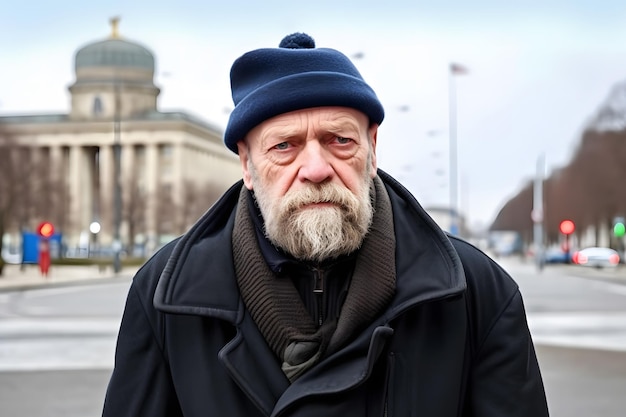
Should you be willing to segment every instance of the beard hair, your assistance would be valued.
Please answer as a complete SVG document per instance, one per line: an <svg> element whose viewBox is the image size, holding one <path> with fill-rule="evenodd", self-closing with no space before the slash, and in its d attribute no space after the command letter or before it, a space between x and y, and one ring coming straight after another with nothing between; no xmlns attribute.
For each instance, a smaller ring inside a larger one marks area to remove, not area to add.
<svg viewBox="0 0 626 417"><path fill-rule="evenodd" d="M300 190L289 192L281 198L272 198L250 162L249 166L255 189L255 198L263 216L266 237L275 245L300 260L319 262L351 253L360 247L371 225L374 212L370 191L372 180L365 172L356 194L345 187L329 182L309 185ZM304 207L315 203L332 203L321 207Z"/></svg>

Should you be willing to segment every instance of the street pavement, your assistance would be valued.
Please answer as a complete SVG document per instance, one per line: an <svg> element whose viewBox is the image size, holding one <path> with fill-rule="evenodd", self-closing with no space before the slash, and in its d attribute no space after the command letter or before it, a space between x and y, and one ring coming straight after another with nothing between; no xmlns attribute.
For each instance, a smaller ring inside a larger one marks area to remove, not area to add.
<svg viewBox="0 0 626 417"><path fill-rule="evenodd" d="M102 404L113 363L116 336L128 286L137 269L126 269L117 274L109 268L102 271L95 267L65 267L53 266L48 277L42 277L37 266L29 266L21 272L19 265L7 265L0 282L0 307L5 300L5 310L0 309L0 396L0 416L59 417L84 417L101 415ZM525 295L528 317L542 371L551 413L554 417L569 416L623 417L626 406L626 324L626 313L623 300L626 293L626 266L622 265L614 270L598 270L572 265L548 265L539 272L532 261L515 258L495 259L516 279Z"/></svg>
<svg viewBox="0 0 626 417"><path fill-rule="evenodd" d="M140 267L125 267L118 273L114 272L112 265L102 269L97 266L67 266L51 265L48 276L43 276L40 271L38 265L21 265L6 264L3 273L0 277L0 292L13 291L77 284L102 283L116 278L133 276ZM616 268L601 270L573 265L551 264L544 267L543 271L536 271L542 273L558 270L569 275L626 285L626 265L620 265ZM536 268L532 259L522 259L515 257L509 257L500 259L493 257L506 268L513 264L517 269L521 266L528 269Z"/></svg>
<svg viewBox="0 0 626 417"><path fill-rule="evenodd" d="M607 282L611 282L617 284L626 284L626 264L620 264L614 268L601 268L587 267L574 264L545 264L542 270L538 269L533 258L529 258L511 257L499 258L492 256L495 261L499 263L506 269L512 268L529 272L548 275L552 272L572 276Z"/></svg>
<svg viewBox="0 0 626 417"><path fill-rule="evenodd" d="M0 292L25 290L29 289L78 284L101 283L121 277L132 277L140 267L124 267L118 274L114 271L112 265L102 268L95 266L67 266L51 265L48 276L43 276L40 271L38 265L24 265L6 264L3 273L0 277ZM558 270L569 275L626 285L626 265L620 265L616 268L601 270L573 265L554 264L545 266L543 271L536 271L540 273ZM504 266L515 265L515 267L535 268L532 259L509 258L500 259L493 258Z"/></svg>
<svg viewBox="0 0 626 417"><path fill-rule="evenodd" d="M101 269L97 266L68 266L52 265L47 276L43 276L40 271L38 265L24 265L6 264L2 275L0 275L0 292L16 291L57 286L62 286L79 284L102 283L122 277L126 277L133 276L140 267L124 267L120 272L116 273L113 269L112 265Z"/></svg>

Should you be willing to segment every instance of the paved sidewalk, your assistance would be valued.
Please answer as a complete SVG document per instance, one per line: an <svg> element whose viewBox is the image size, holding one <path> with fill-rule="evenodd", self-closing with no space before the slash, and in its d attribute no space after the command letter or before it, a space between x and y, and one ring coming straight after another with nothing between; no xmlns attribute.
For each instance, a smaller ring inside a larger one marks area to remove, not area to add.
<svg viewBox="0 0 626 417"><path fill-rule="evenodd" d="M493 258L506 269L513 265L517 268L523 267L530 271L535 271L536 274L548 274L554 271L557 271L562 274L583 278L606 281L626 285L626 265L621 264L614 268L607 268L601 269L571 264L546 264L542 271L537 270L537 266L532 259L521 259L518 257L504 257L499 259Z"/></svg>
<svg viewBox="0 0 626 417"><path fill-rule="evenodd" d="M6 264L4 267L3 275L0 275L0 292L12 291L64 285L98 283L116 279L131 278L140 267L129 267L123 268L117 275L113 270L112 265L100 270L98 266L65 266L53 265L50 267L48 276L44 277L41 273L38 265L22 265Z"/></svg>

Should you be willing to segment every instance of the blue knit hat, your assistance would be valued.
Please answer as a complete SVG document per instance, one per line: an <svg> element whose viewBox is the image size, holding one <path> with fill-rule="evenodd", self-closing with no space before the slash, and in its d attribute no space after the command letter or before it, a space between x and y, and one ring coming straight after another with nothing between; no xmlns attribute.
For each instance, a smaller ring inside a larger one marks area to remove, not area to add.
<svg viewBox="0 0 626 417"><path fill-rule="evenodd" d="M248 132L262 122L277 115L301 109L325 106L338 106L354 108L368 116L371 123L380 124L384 117L384 110L374 91L364 80L356 68L346 56L337 50L325 48L315 48L315 41L309 36L302 33L295 33L284 38L278 48L267 48L250 51L239 58L234 62L230 72L232 95L235 107L231 114L225 131L224 142L229 149L238 154L237 142L243 139Z"/></svg>

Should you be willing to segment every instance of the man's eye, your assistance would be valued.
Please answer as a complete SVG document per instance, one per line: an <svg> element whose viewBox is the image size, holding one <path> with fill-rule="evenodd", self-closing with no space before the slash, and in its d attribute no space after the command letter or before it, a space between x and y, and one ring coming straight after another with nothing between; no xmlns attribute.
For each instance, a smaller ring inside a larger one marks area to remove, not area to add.
<svg viewBox="0 0 626 417"><path fill-rule="evenodd" d="M337 142L341 144L345 144L349 143L352 139L343 137L337 137Z"/></svg>
<svg viewBox="0 0 626 417"><path fill-rule="evenodd" d="M280 150L284 150L288 149L289 145L289 143L287 142L283 142L274 146L275 149Z"/></svg>

